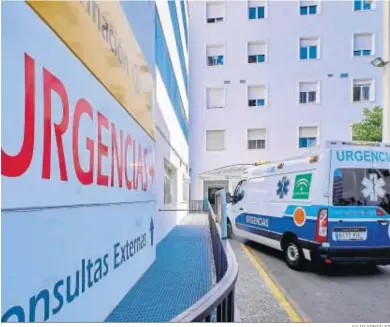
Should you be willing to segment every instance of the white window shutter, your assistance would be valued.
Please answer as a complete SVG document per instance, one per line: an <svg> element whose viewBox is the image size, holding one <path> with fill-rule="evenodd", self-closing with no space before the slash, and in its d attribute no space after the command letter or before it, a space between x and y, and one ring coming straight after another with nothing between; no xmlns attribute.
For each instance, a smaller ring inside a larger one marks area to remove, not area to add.
<svg viewBox="0 0 390 327"><path fill-rule="evenodd" d="M361 86L370 85L372 84L372 80L370 79L355 79L353 83L354 86Z"/></svg>
<svg viewBox="0 0 390 327"><path fill-rule="evenodd" d="M208 3L206 4L207 18L217 18L224 17L224 3L222 2L217 2L213 3Z"/></svg>
<svg viewBox="0 0 390 327"><path fill-rule="evenodd" d="M356 34L354 37L354 49L357 50L363 50L372 49L372 43L373 37L372 39L372 34Z"/></svg>
<svg viewBox="0 0 390 327"><path fill-rule="evenodd" d="M307 6L318 5L318 1L316 0L301 0L300 2L300 6Z"/></svg>
<svg viewBox="0 0 390 327"><path fill-rule="evenodd" d="M265 99L265 96L266 90L265 86L249 86L248 89L248 99L252 100L257 99Z"/></svg>
<svg viewBox="0 0 390 327"><path fill-rule="evenodd" d="M318 127L312 126L310 127L300 127L299 130L299 137L318 137Z"/></svg>
<svg viewBox="0 0 390 327"><path fill-rule="evenodd" d="M317 85L319 85L315 82L301 82L300 85L300 92L308 92L317 91Z"/></svg>
<svg viewBox="0 0 390 327"><path fill-rule="evenodd" d="M266 2L266 0L254 0L252 1L248 1L248 7L256 7L265 6Z"/></svg>
<svg viewBox="0 0 390 327"><path fill-rule="evenodd" d="M208 89L207 90L207 108L223 108L225 105L225 90L222 88L210 88Z"/></svg>
<svg viewBox="0 0 390 327"><path fill-rule="evenodd" d="M224 150L224 130L212 130L214 131L208 130L210 131L206 131L206 150L209 151L219 151Z"/></svg>
<svg viewBox="0 0 390 327"><path fill-rule="evenodd" d="M301 37L300 42L301 47L308 46L318 46L318 38L302 38Z"/></svg>
<svg viewBox="0 0 390 327"><path fill-rule="evenodd" d="M215 45L217 46L207 46L207 56L216 56L223 55L224 53L224 46L220 45Z"/></svg>
<svg viewBox="0 0 390 327"><path fill-rule="evenodd" d="M266 129L248 129L248 140L265 140L266 138Z"/></svg>
<svg viewBox="0 0 390 327"><path fill-rule="evenodd" d="M265 46L266 48L265 42L252 42L248 43L248 55L256 55L265 54Z"/></svg>

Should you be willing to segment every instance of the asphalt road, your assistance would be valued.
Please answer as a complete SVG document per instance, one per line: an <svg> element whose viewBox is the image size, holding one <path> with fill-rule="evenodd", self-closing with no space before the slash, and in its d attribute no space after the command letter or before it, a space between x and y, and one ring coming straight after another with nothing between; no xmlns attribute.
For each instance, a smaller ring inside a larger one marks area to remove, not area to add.
<svg viewBox="0 0 390 327"><path fill-rule="evenodd" d="M283 260L281 253L249 241L244 241L254 255L261 260L269 274L290 301L299 311L304 313L312 322L326 322L351 323L355 322L368 323L390 323L390 266L384 267L380 266L376 269L369 269L358 266L336 267L325 274L321 274L314 268L309 267L307 271L297 272L289 269ZM231 242L238 242L236 239Z"/></svg>

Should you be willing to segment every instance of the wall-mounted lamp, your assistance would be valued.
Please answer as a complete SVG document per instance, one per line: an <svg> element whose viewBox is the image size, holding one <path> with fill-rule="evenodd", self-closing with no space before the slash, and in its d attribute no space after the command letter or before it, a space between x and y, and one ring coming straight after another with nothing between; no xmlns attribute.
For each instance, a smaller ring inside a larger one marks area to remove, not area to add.
<svg viewBox="0 0 390 327"><path fill-rule="evenodd" d="M374 59L369 63L375 67L380 68L381 68L385 66L389 63L389 61L385 61L380 57L378 57Z"/></svg>

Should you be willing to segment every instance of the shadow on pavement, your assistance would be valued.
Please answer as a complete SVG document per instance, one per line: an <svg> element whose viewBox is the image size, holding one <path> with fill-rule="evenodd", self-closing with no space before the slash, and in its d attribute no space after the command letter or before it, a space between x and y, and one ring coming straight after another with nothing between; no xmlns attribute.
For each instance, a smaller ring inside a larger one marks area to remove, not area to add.
<svg viewBox="0 0 390 327"><path fill-rule="evenodd" d="M330 277L359 277L359 278L367 276L369 279L373 276L382 275L386 275L386 272L381 269L381 266L359 265L328 265L320 266L313 263L309 262L305 270L304 270L299 273L313 273L319 275ZM263 254L267 256L272 257L283 262L284 264L284 256L282 252L257 243L252 241L240 239L241 238L236 237L237 240L245 244L252 249ZM286 269L291 269L286 266Z"/></svg>

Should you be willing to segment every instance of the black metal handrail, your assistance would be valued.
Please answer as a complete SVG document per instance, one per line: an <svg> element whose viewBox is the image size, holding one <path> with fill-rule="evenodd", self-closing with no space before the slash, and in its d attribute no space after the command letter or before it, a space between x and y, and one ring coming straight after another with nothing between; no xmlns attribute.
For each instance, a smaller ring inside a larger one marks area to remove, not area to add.
<svg viewBox="0 0 390 327"><path fill-rule="evenodd" d="M171 320L171 322L201 322L203 321L210 322L215 314L217 322L234 322L235 302L235 286L238 275L238 264L232 249L227 239L221 239L221 230L215 220L215 215L209 202L208 204L208 215L216 273L216 285L207 293L189 308Z"/></svg>

